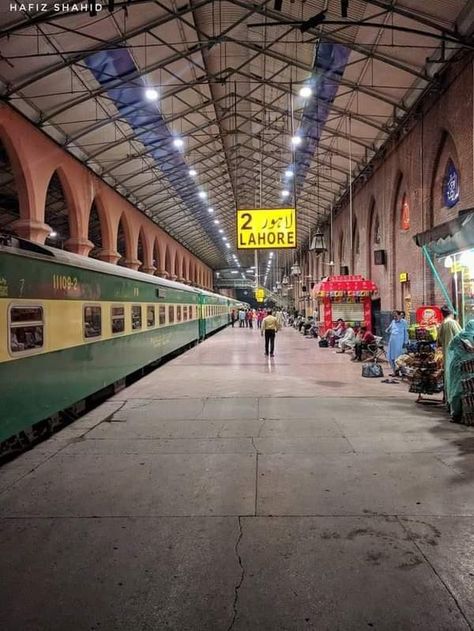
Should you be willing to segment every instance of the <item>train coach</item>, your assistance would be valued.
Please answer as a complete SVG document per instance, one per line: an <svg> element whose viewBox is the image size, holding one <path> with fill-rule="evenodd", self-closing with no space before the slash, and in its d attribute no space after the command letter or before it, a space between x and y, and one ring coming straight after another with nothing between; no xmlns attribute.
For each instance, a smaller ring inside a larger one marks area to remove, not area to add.
<svg viewBox="0 0 474 631"><path fill-rule="evenodd" d="M71 411L83 408L98 393L111 392L128 377L156 364L166 356L192 345L228 324L231 310L239 308L243 304L224 296L13 237L0 238L0 426L0 456L36 440L40 435L47 433Z"/></svg>

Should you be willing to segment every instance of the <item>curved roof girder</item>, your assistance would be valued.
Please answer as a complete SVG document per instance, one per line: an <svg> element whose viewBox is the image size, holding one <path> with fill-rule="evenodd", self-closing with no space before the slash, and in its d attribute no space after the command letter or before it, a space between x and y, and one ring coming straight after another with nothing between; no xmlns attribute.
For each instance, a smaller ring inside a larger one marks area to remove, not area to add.
<svg viewBox="0 0 474 631"><path fill-rule="evenodd" d="M168 9L169 15L158 18L111 40L106 42L101 46L97 46L73 56L67 60L49 67L13 86L6 93L6 97L14 92L18 92L39 80L43 79L58 71L78 63L94 53L111 48L111 43L113 47L118 47L128 40L138 36L150 30L164 25L176 19L179 14L185 14L191 12L197 8L202 7L213 2L215 0L195 0L194 6L184 6L176 11ZM13 32L12 29L0 30L0 39L7 37ZM28 28L35 25L31 23L31 18L21 28ZM151 2L154 0L142 0Z"/></svg>
<svg viewBox="0 0 474 631"><path fill-rule="evenodd" d="M327 76L326 81L336 81L338 84L347 86L356 91L359 91L383 102L393 107L406 111L407 109L402 103L385 95L374 89L366 87L354 82L348 80L338 76L337 81ZM298 68L311 74L314 69L310 66L304 63L293 60L285 55L267 49L260 51L270 57ZM247 40L245 43L226 37L226 40L252 50L260 50L259 45L250 44ZM429 81L427 77L422 77L424 80ZM232 2L236 2L236 0L228 0Z"/></svg>
<svg viewBox="0 0 474 631"><path fill-rule="evenodd" d="M78 97L73 99L50 112L46 116L41 118L40 122L44 123L74 107L75 107L105 93L110 89L119 88L123 81L132 81L157 70L165 68L168 65L194 54L209 44L201 44L199 45L194 45L185 52L176 53L163 60L153 63L142 69L136 69L123 76L111 79L110 83L105 84L89 91L87 95ZM17 88L13 92L21 90ZM140 84L136 87L143 87Z"/></svg>
<svg viewBox="0 0 474 631"><path fill-rule="evenodd" d="M391 57L372 51L368 48L359 45L346 39L329 34L314 28L307 31L326 41L341 44L363 55L377 60L392 66L402 71L422 79L429 81L430 77L421 71L407 65ZM282 23L286 21L294 21L291 15L286 14L281 11L276 11L271 9L258 7L254 11L263 16L268 17L274 20L278 23ZM237 6L241 6L245 4L244 0L227 0Z"/></svg>

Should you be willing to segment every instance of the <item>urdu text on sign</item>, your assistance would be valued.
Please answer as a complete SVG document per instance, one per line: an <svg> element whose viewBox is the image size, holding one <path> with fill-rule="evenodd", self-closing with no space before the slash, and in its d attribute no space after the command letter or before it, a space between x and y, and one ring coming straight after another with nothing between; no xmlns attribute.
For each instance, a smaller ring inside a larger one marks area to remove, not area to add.
<svg viewBox="0 0 474 631"><path fill-rule="evenodd" d="M280 209L263 209L237 210L237 223L238 249L262 249L269 248L273 249L284 248L296 248L296 214L294 208L282 208Z"/></svg>

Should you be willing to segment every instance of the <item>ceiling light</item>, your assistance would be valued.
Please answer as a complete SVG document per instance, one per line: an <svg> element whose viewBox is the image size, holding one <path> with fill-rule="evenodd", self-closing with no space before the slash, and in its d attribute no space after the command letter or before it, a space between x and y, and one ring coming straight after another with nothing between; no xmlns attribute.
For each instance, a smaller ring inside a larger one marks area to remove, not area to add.
<svg viewBox="0 0 474 631"><path fill-rule="evenodd" d="M213 213L214 211L215 210L211 207L209 207L208 210L209 213Z"/></svg>
<svg viewBox="0 0 474 631"><path fill-rule="evenodd" d="M223 233L224 232L223 229L219 229L219 233Z"/></svg>
<svg viewBox="0 0 474 631"><path fill-rule="evenodd" d="M309 98L312 94L312 89L308 86L304 86L300 89L299 94L302 98Z"/></svg>
<svg viewBox="0 0 474 631"><path fill-rule="evenodd" d="M289 196L290 194L288 190L284 190L281 192L281 196L284 197L284 198Z"/></svg>
<svg viewBox="0 0 474 631"><path fill-rule="evenodd" d="M294 177L292 176L294 175L292 170L289 169L285 171L285 177L290 178Z"/></svg>
<svg viewBox="0 0 474 631"><path fill-rule="evenodd" d="M189 174L191 177L195 177L197 175L197 171L193 168L192 168L189 170Z"/></svg>
<svg viewBox="0 0 474 631"><path fill-rule="evenodd" d="M182 138L177 137L173 140L173 144L177 149L181 148L184 146L184 142Z"/></svg>
<svg viewBox="0 0 474 631"><path fill-rule="evenodd" d="M159 95L157 90L153 88L148 88L147 90L146 88L145 95L146 99L150 101L155 101L157 100Z"/></svg>
<svg viewBox="0 0 474 631"><path fill-rule="evenodd" d="M227 241L227 239L225 236L223 237L222 238L223 241Z"/></svg>
<svg viewBox="0 0 474 631"><path fill-rule="evenodd" d="M226 245L225 243L226 247L230 249L231 247L230 243L226 243Z"/></svg>
<svg viewBox="0 0 474 631"><path fill-rule="evenodd" d="M53 231L49 233L49 237L52 238L54 238L58 236L58 233L55 231Z"/></svg>
<svg viewBox="0 0 474 631"><path fill-rule="evenodd" d="M198 195L201 199L205 199L207 197L207 193L204 191L200 191L199 190Z"/></svg>
<svg viewBox="0 0 474 631"><path fill-rule="evenodd" d="M293 146L297 146L302 143L302 139L300 136L296 135L291 138L291 142Z"/></svg>
<svg viewBox="0 0 474 631"><path fill-rule="evenodd" d="M215 219L214 222L214 224L219 224L220 223L218 219Z"/></svg>

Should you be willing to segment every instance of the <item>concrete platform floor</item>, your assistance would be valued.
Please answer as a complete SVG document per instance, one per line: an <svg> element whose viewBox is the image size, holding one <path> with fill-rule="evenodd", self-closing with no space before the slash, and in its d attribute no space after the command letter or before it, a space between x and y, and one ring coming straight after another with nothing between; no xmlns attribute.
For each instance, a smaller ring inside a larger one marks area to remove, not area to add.
<svg viewBox="0 0 474 631"><path fill-rule="evenodd" d="M474 431L450 423L439 408L418 407L404 384L390 385L360 377L361 367L289 329L278 334L275 360L265 358L258 330L227 329L164 366L0 470L0 630L5 631L37 631L286 630L347 631L369 629L392 631L458 631L474 629Z"/></svg>

